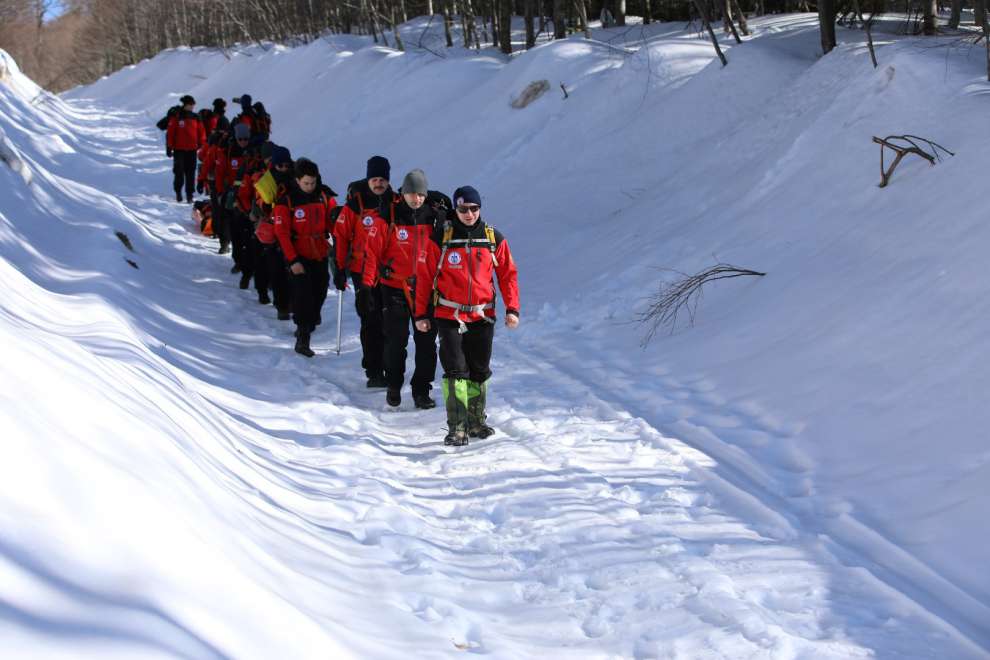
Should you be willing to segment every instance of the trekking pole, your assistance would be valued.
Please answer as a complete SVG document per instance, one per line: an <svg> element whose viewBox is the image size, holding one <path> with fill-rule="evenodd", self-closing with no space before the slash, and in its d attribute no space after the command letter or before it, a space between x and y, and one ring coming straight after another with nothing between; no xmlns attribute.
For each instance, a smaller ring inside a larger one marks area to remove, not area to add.
<svg viewBox="0 0 990 660"><path fill-rule="evenodd" d="M339 356L341 351L342 318L343 308L343 299L344 291L338 291L338 302L337 309L338 313L337 318L337 338L336 355Z"/></svg>

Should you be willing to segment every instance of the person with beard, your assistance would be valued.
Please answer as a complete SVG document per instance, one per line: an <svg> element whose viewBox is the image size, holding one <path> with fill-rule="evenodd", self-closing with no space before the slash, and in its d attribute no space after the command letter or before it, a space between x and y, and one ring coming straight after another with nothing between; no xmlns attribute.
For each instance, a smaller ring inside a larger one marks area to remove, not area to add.
<svg viewBox="0 0 990 660"><path fill-rule="evenodd" d="M469 185L456 189L453 196L455 217L433 232L424 256L418 263L415 314L417 331L426 332L436 325L440 341L439 356L444 372L443 391L447 415L448 431L443 443L456 446L467 445L469 437L486 438L496 432L486 422L487 382L491 375L490 364L495 323L495 277L506 308L505 325L512 330L519 324L519 297L517 269L507 242L502 234L481 220L481 199L477 190Z"/></svg>
<svg viewBox="0 0 990 660"><path fill-rule="evenodd" d="M360 320L360 337L362 348L362 366L365 370L368 388L388 387L384 375L384 343L381 293L377 286L367 287L362 284L367 239L369 230L377 224L391 225L394 221L398 199L389 182L390 162L382 156L374 156L367 161L366 178L350 183L347 200L334 225L336 264L334 284L338 291L345 291L349 272L356 294L356 307Z"/></svg>
<svg viewBox="0 0 990 660"><path fill-rule="evenodd" d="M425 251L436 224L446 218L427 202L429 192L425 172L416 168L407 174L400 189L401 199L395 208L395 221L388 225L379 217L369 230L363 268L363 288L379 287L382 304L384 339L384 369L387 386L386 401L390 407L400 406L411 321L414 313L417 263ZM432 326L426 331L413 330L415 353L415 370L410 382L414 404L418 408L427 409L435 407L436 403L430 395L437 364L436 327Z"/></svg>
<svg viewBox="0 0 990 660"><path fill-rule="evenodd" d="M192 203L196 176L197 152L206 142L206 134L198 115L194 112L195 100L191 95L185 95L180 100L182 108L170 117L166 131L166 155L173 159L173 186L177 202L182 202L182 189L185 188L186 201Z"/></svg>
<svg viewBox="0 0 990 660"><path fill-rule="evenodd" d="M267 168L256 173L252 178L251 189L255 191L255 198L251 214L256 224L255 235L255 282L260 304L274 303L278 320L289 320L291 307L287 271L284 257L275 234L273 220L274 201L284 196L288 192L292 178L292 160L290 152L286 147L272 145L271 154ZM269 202L265 202L265 194L258 184L266 174L270 174L275 186L275 191ZM270 299L268 294L269 288L273 292Z"/></svg>
<svg viewBox="0 0 990 660"><path fill-rule="evenodd" d="M234 140L217 163L215 177L219 197L223 200L221 205L227 228L230 234L234 264L231 273L241 272L241 276L239 285L240 289L248 289L253 273L253 265L250 248L254 227L248 216L251 207L245 207L242 199L239 194L248 174L255 169L260 158L257 149L249 146L250 138L250 129L245 124L239 123L234 126Z"/></svg>
<svg viewBox="0 0 990 660"><path fill-rule="evenodd" d="M294 351L309 358L315 355L310 346L311 334L321 322L321 310L327 294L330 277L329 273L331 212L336 205L335 193L322 183L317 165L304 157L295 163L294 174L285 193L276 200L273 213L274 232L289 268L289 284L294 321L297 327Z"/></svg>

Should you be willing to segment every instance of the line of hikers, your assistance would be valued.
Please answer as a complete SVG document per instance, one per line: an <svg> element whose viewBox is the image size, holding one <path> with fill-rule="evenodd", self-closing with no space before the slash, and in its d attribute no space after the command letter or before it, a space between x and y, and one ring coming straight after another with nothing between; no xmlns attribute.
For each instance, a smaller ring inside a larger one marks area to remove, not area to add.
<svg viewBox="0 0 990 660"><path fill-rule="evenodd" d="M181 107L164 120L168 154L174 158L176 200L181 202L182 186L192 202L185 152L195 145L194 158L200 165L193 188L209 192L209 201L194 202L193 213L203 232L219 238L221 255L232 249L233 273L240 273L240 289L248 289L253 278L260 304L274 303L279 321L292 318L296 326L295 352L313 358L310 339L322 321L322 309L331 283L342 294L350 282L354 289L367 388L385 388L387 405L400 406L409 335L414 335L415 367L410 384L416 408L435 408L432 390L438 354L443 371L442 388L448 423L445 445L467 445L469 437L486 438L495 432L487 423L486 402L495 322L496 280L504 302L506 327L515 328L519 322L519 297L516 265L504 236L481 219L481 195L471 185L455 189L452 199L430 188L424 171L415 168L406 175L398 192L392 190L389 160L377 155L368 159L365 177L349 184L344 205L337 205L335 192L323 183L317 164L306 158L293 159L288 149L270 142L271 121L246 95L238 99L243 112L227 123L222 99L215 99L210 116L198 116L192 96L180 98Z"/></svg>

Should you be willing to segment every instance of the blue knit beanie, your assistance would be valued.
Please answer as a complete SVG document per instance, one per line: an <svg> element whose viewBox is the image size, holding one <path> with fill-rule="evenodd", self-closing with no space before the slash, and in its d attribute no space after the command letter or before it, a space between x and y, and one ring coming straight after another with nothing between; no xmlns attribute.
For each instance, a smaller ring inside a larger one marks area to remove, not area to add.
<svg viewBox="0 0 990 660"><path fill-rule="evenodd" d="M272 157L271 161L273 166L285 164L292 164L292 160L290 150L283 146L275 146L272 151Z"/></svg>
<svg viewBox="0 0 990 660"><path fill-rule="evenodd" d="M462 186L455 190L453 196L453 201L456 206L468 205L472 204L481 206L481 197L477 190L471 186Z"/></svg>

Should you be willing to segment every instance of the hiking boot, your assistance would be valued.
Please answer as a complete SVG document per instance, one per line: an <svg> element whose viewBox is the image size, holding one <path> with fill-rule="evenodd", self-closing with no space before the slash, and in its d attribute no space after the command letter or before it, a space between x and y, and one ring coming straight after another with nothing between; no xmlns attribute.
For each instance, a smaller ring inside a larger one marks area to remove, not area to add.
<svg viewBox="0 0 990 660"><path fill-rule="evenodd" d="M271 300L267 291L258 291L258 298L259 304L265 305L270 304Z"/></svg>
<svg viewBox="0 0 990 660"><path fill-rule="evenodd" d="M449 446L463 446L468 445L469 441L467 433L462 430L452 428L444 438L444 445Z"/></svg>
<svg viewBox="0 0 990 660"><path fill-rule="evenodd" d="M176 201L181 203L183 201L181 191L177 191L175 194L176 196Z"/></svg>
<svg viewBox="0 0 990 660"><path fill-rule="evenodd" d="M310 332L299 332L296 341L294 351L304 356L311 358L315 356L315 354L310 347Z"/></svg>
<svg viewBox="0 0 990 660"><path fill-rule="evenodd" d="M485 423L481 423L474 426L469 426L467 432L470 437L482 439L488 438L495 433L495 429Z"/></svg>
<svg viewBox="0 0 990 660"><path fill-rule="evenodd" d="M283 321L290 320L291 316L289 311L285 310L278 310L277 315L277 320Z"/></svg>
<svg viewBox="0 0 990 660"><path fill-rule="evenodd" d="M193 196L191 195L187 195L186 199L186 203L190 203L190 205L193 201Z"/></svg>
<svg viewBox="0 0 990 660"><path fill-rule="evenodd" d="M367 388L387 388L387 383L383 375L374 375L368 377L366 384Z"/></svg>
<svg viewBox="0 0 990 660"><path fill-rule="evenodd" d="M251 280L251 275L248 273L242 273L239 283L239 288L243 290L248 288L250 284Z"/></svg>
<svg viewBox="0 0 990 660"><path fill-rule="evenodd" d="M420 394L413 394L413 400L416 408L425 409L431 409L436 407L436 401L427 393L422 393Z"/></svg>
<svg viewBox="0 0 990 660"><path fill-rule="evenodd" d="M401 403L401 394L399 389L395 388L388 388L386 395L386 402L389 406L394 407L398 407Z"/></svg>
<svg viewBox="0 0 990 660"><path fill-rule="evenodd" d="M231 268L230 271L231 274L236 274L241 272L241 269L239 265L235 263Z"/></svg>
<svg viewBox="0 0 990 660"><path fill-rule="evenodd" d="M218 250L217 254L226 254L230 252L230 247L229 243L221 243Z"/></svg>

